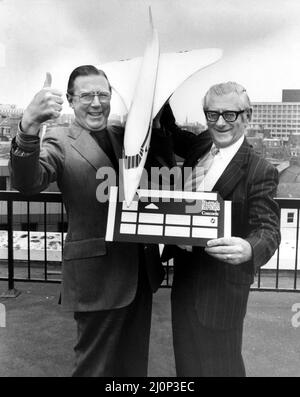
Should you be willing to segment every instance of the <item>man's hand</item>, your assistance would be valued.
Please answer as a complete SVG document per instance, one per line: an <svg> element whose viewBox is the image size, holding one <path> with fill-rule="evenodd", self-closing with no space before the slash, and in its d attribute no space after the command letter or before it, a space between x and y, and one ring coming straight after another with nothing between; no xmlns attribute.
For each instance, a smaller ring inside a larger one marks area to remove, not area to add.
<svg viewBox="0 0 300 397"><path fill-rule="evenodd" d="M230 264L237 265L251 260L252 256L252 248L249 242L241 238L237 237L232 237L228 238L222 238L210 240L207 243L207 248L204 249L208 254L219 260Z"/></svg>
<svg viewBox="0 0 300 397"><path fill-rule="evenodd" d="M36 94L31 102L25 110L22 118L21 125L22 131L31 135L37 135L41 124L46 121L50 119L55 119L59 117L62 109L63 100L62 97L62 93L58 90L51 88L52 78L50 73L47 73L45 81L42 89Z"/></svg>

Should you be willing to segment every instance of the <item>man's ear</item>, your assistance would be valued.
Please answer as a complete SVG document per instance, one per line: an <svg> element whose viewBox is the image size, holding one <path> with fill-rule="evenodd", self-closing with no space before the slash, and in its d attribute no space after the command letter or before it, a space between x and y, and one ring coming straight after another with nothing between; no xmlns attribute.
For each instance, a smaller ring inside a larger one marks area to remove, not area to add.
<svg viewBox="0 0 300 397"><path fill-rule="evenodd" d="M73 108L73 102L72 104L73 99L72 94L71 96L68 92L66 95L66 97L67 99L70 107Z"/></svg>
<svg viewBox="0 0 300 397"><path fill-rule="evenodd" d="M250 122L251 122L252 116L252 108L250 108L246 110L247 121Z"/></svg>

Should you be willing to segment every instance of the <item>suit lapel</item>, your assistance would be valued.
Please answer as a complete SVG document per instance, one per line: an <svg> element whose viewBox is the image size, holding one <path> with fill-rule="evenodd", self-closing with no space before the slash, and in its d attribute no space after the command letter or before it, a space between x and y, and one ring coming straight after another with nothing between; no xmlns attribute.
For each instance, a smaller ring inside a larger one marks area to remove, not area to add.
<svg viewBox="0 0 300 397"><path fill-rule="evenodd" d="M90 133L81 127L75 122L69 129L69 135L73 140L71 143L72 147L96 170L102 167L112 166L112 164L108 157L105 153L99 146Z"/></svg>
<svg viewBox="0 0 300 397"><path fill-rule="evenodd" d="M239 183L240 179L245 175L245 169L247 164L250 151L250 147L246 140L244 140L243 144L228 165L219 179L216 183L212 190L214 191L218 191L223 199L227 198L230 193L234 190L235 186Z"/></svg>
<svg viewBox="0 0 300 397"><path fill-rule="evenodd" d="M240 148L236 154L230 162L219 179L216 183L212 190L219 192L222 198L226 198L232 191L237 184L244 175L244 169L247 164L250 150L250 146L245 139ZM192 149L182 167L188 167L191 169L196 165L198 160L211 148L212 144L213 143L209 142L205 145L197 146ZM184 175L186 179L189 175Z"/></svg>

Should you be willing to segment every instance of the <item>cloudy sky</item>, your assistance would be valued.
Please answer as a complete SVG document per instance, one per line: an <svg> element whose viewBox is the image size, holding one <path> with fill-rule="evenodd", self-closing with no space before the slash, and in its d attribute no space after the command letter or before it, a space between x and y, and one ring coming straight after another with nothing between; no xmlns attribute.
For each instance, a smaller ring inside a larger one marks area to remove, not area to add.
<svg viewBox="0 0 300 397"><path fill-rule="evenodd" d="M232 80L239 82L246 87L252 101L281 101L281 88L300 88L300 0L88 0L0 0L0 103L14 103L23 108L29 101L31 97L42 85L46 70L53 74L53 86L65 91L69 73L75 67L81 64L91 63L99 66L103 63L142 55L147 38L148 28L148 5L151 5L154 20L159 36L161 52L168 52L213 47L221 48L225 51L222 60L197 74L174 94L172 101L177 119L181 121L187 117L191 120L201 120L201 100L208 87L217 82Z"/></svg>

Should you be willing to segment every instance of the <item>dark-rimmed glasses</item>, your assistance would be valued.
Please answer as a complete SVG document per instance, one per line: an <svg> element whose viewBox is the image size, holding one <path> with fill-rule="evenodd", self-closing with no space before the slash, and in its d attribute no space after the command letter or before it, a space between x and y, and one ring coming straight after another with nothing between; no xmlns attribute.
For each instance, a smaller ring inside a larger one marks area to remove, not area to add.
<svg viewBox="0 0 300 397"><path fill-rule="evenodd" d="M96 95L99 99L100 103L107 103L109 102L111 98L111 94L109 92L93 91L91 92L85 92L78 95L68 94L74 97L78 97L80 102L83 104L87 105L92 103Z"/></svg>
<svg viewBox="0 0 300 397"><path fill-rule="evenodd" d="M225 121L228 122L233 122L237 120L238 116L244 112L245 112L245 108L244 110L236 111L226 110L228 111L221 112L206 110L204 112L206 119L209 122L217 122L220 116L222 116Z"/></svg>

